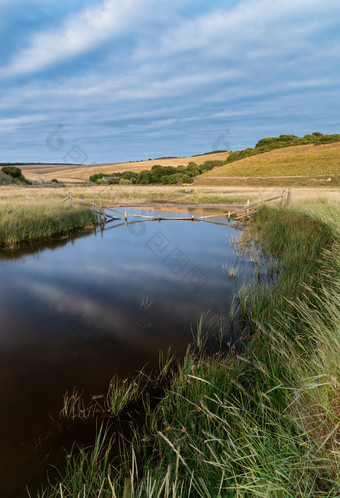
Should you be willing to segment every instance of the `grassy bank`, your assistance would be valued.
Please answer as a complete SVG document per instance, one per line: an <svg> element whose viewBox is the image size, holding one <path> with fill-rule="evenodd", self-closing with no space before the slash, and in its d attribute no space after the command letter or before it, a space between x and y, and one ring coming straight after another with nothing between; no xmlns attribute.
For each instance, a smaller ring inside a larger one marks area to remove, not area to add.
<svg viewBox="0 0 340 498"><path fill-rule="evenodd" d="M93 450L75 450L60 481L44 491L44 497L98 496L147 497L229 497L268 496L273 497L338 496L340 492L339 472L340 468L339 435L340 411L340 346L339 341L340 319L340 210L338 206L320 202L300 205L288 210L263 209L246 232L244 248L255 236L264 249L280 259L280 278L271 286L259 283L241 294L239 304L246 309L251 320L253 332L246 352L240 356L233 350L227 355L222 352L212 357L189 350L179 370L174 374L161 402L152 410L146 390L141 396L145 420L142 433L135 428L132 446L127 440L122 446L123 461L110 459L111 440L101 430ZM108 393L106 412L117 415L121 401L124 414L129 400L136 400L136 383L126 383ZM76 397L75 403L67 401L65 414L71 418L90 414Z"/></svg>
<svg viewBox="0 0 340 498"><path fill-rule="evenodd" d="M45 238L65 233L73 230L95 225L95 216L89 209L83 208L77 208L71 209L66 206L62 206L59 202L52 200L36 200L32 198L23 198L10 201L0 200L0 248L9 247L41 238Z"/></svg>

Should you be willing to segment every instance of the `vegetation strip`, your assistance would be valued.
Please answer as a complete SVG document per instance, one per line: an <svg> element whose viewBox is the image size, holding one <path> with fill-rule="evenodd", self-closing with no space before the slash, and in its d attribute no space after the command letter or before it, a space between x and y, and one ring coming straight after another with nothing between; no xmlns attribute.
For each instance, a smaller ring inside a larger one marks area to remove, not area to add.
<svg viewBox="0 0 340 498"><path fill-rule="evenodd" d="M90 209L81 207L81 208L76 207L72 209L66 206L61 206L59 202L44 200L46 201L30 199L28 203L24 200L15 202L5 201L0 202L0 248L12 247L24 243L39 239L67 233L73 230L94 226L96 222L96 218L94 214Z"/></svg>
<svg viewBox="0 0 340 498"><path fill-rule="evenodd" d="M245 236L244 247L248 246L255 234L264 249L280 259L280 278L273 284L255 285L250 294L245 287L239 296L240 306L248 312L254 332L246 351L240 356L233 350L227 355L222 352L212 357L188 351L179 370L174 375L161 402L152 410L147 393L141 396L145 418L143 431L136 430L129 444L126 439L120 450L125 455L117 461L110 459L111 442L103 429L99 430L95 445L92 449L73 452L59 481L49 486L41 495L47 497L96 496L151 497L190 496L211 497L256 496L313 496L334 497L340 494L339 472L340 468L339 435L340 398L339 391L340 369L339 361L340 299L340 206L320 202L313 204L305 204L286 210L265 208L260 210ZM126 410L128 397L137 397L136 381L129 383L121 381L108 394L106 410L116 416ZM81 410L69 411L72 419L85 412Z"/></svg>
<svg viewBox="0 0 340 498"><path fill-rule="evenodd" d="M116 184L125 185L138 184L142 185L157 184L164 184L162 185L182 183L189 184L193 182L194 177L214 168L222 165L224 161L214 160L209 160L198 166L195 162L190 162L186 167L181 165L176 167L155 165L150 170L144 170L138 173L132 171L118 172L110 174L98 173L90 176L89 180L94 183L101 184Z"/></svg>

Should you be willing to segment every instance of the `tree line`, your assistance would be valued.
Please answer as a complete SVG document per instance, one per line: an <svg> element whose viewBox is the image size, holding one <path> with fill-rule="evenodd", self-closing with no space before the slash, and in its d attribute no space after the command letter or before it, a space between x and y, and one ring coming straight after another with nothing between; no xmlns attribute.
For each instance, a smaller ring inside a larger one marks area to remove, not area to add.
<svg viewBox="0 0 340 498"><path fill-rule="evenodd" d="M195 162L190 162L186 167L181 165L177 167L156 165L151 168L151 170L144 170L140 172L124 171L126 172L108 174L102 173L95 174L90 177L90 181L94 183L127 184L142 184L146 185L153 184L161 184L165 185L170 184L185 183L189 184L193 182L194 177L212 169L212 168L220 166L224 164L224 161L216 160L209 160L198 166Z"/></svg>

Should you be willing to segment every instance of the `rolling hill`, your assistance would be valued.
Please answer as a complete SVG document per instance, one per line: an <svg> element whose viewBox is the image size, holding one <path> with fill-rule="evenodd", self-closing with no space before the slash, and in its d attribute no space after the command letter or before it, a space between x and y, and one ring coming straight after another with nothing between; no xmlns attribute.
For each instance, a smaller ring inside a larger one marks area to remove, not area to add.
<svg viewBox="0 0 340 498"><path fill-rule="evenodd" d="M328 175L340 174L340 143L333 143L324 145L303 145L277 149L267 152L232 162L203 174L201 178L220 177L268 177L291 176L305 176Z"/></svg>
<svg viewBox="0 0 340 498"><path fill-rule="evenodd" d="M81 183L89 181L89 177L97 173L104 173L108 174L118 172L129 171L140 172L144 170L151 170L152 166L156 165L167 166L174 166L176 167L180 165L187 166L190 162L194 162L199 165L209 160L225 160L228 156L228 152L220 152L199 156L161 159L143 161L119 163L114 163L94 164L86 166L60 165L26 165L20 166L25 176L29 179L46 181L50 181L54 178L64 182L74 182Z"/></svg>

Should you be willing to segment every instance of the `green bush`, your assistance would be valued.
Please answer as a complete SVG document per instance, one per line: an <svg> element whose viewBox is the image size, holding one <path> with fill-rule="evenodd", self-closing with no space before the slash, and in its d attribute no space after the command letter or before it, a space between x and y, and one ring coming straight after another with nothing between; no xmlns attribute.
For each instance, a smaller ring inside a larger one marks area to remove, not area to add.
<svg viewBox="0 0 340 498"><path fill-rule="evenodd" d="M180 164L177 168L177 172L182 173L182 174L185 173L186 169L185 166L181 165Z"/></svg>
<svg viewBox="0 0 340 498"><path fill-rule="evenodd" d="M13 166L5 166L3 167L2 167L1 171L10 176L14 178L20 179L23 176L20 168Z"/></svg>
<svg viewBox="0 0 340 498"><path fill-rule="evenodd" d="M53 183L58 183L60 182L56 179L54 178L50 181Z"/></svg>
<svg viewBox="0 0 340 498"><path fill-rule="evenodd" d="M179 183L182 179L182 175L177 173L173 174L168 176L168 183L171 184L175 184Z"/></svg>
<svg viewBox="0 0 340 498"><path fill-rule="evenodd" d="M30 184L30 182L26 180L26 179L22 173L21 169L15 166L3 166L1 170L2 172L11 178L15 181L20 181L27 184Z"/></svg>
<svg viewBox="0 0 340 498"><path fill-rule="evenodd" d="M126 171L124 172L119 174L115 173L114 176L120 176L124 179L127 180L131 180L131 183L136 183L138 176L139 176L138 173L130 171Z"/></svg>
<svg viewBox="0 0 340 498"><path fill-rule="evenodd" d="M99 174L95 174L91 176L90 177L90 182L92 182L97 183L99 179L100 180L106 175L103 173L97 173Z"/></svg>
<svg viewBox="0 0 340 498"><path fill-rule="evenodd" d="M216 160L212 160L208 161L205 161L199 168L201 172L208 171L216 167L222 166L224 163L224 161Z"/></svg>
<svg viewBox="0 0 340 498"><path fill-rule="evenodd" d="M147 170L143 170L138 176L136 184L148 184L152 183L152 177L151 172Z"/></svg>
<svg viewBox="0 0 340 498"><path fill-rule="evenodd" d="M161 183L164 185L169 184L169 177L166 175L165 175L161 177Z"/></svg>
<svg viewBox="0 0 340 498"><path fill-rule="evenodd" d="M161 182L161 178L166 172L163 167L159 165L156 165L152 167L151 171L152 183L159 183Z"/></svg>
<svg viewBox="0 0 340 498"><path fill-rule="evenodd" d="M193 177L191 177L188 175L184 174L182 177L182 183L193 183Z"/></svg>

